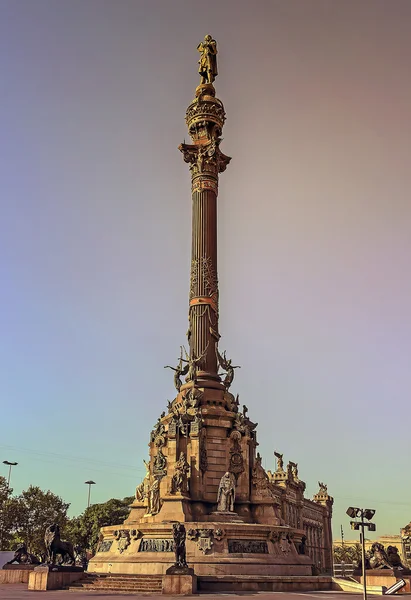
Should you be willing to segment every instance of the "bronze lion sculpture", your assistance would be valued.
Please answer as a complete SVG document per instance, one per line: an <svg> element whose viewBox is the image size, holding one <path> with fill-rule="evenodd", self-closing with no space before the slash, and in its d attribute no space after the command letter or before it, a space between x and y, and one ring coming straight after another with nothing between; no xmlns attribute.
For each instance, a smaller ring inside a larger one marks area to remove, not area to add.
<svg viewBox="0 0 411 600"><path fill-rule="evenodd" d="M392 567L389 562L388 557L383 545L377 542L372 545L370 555L370 561L369 559L371 569L391 569Z"/></svg>
<svg viewBox="0 0 411 600"><path fill-rule="evenodd" d="M41 561L34 555L28 552L25 544L23 542L17 546L13 559L7 562L6 564L12 564L16 562L20 564L40 564Z"/></svg>
<svg viewBox="0 0 411 600"><path fill-rule="evenodd" d="M73 545L69 542L60 540L60 528L58 524L53 524L48 526L46 530L44 539L47 553L47 562L50 564L56 564L56 560L58 555L62 558L59 564L68 564L75 565L75 559Z"/></svg>

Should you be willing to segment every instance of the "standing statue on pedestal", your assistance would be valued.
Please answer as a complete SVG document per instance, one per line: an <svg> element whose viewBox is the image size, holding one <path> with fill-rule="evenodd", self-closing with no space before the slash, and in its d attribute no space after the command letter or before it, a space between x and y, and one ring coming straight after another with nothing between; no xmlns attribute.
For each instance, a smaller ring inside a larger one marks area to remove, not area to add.
<svg viewBox="0 0 411 600"><path fill-rule="evenodd" d="M175 463L175 472L172 478L171 485L171 493L182 492L187 492L187 484L188 474L190 470L190 467L185 456L184 452L181 452L179 460Z"/></svg>
<svg viewBox="0 0 411 600"><path fill-rule="evenodd" d="M184 524L180 523L174 523L173 526L174 551L175 553L175 562L174 567L187 568L186 555L186 532Z"/></svg>
<svg viewBox="0 0 411 600"><path fill-rule="evenodd" d="M235 488L235 478L233 474L229 472L226 472L221 479L218 490L217 501L217 511L222 512L234 512Z"/></svg>
<svg viewBox="0 0 411 600"><path fill-rule="evenodd" d="M157 477L153 482L149 491L148 498L148 509L147 514L153 515L157 514L160 510L161 506L160 499L160 481Z"/></svg>
<svg viewBox="0 0 411 600"><path fill-rule="evenodd" d="M199 73L201 77L201 84L213 83L213 82L218 74L217 67L217 45L215 40L210 35L206 35L203 42L198 45L197 50L202 54L199 61Z"/></svg>

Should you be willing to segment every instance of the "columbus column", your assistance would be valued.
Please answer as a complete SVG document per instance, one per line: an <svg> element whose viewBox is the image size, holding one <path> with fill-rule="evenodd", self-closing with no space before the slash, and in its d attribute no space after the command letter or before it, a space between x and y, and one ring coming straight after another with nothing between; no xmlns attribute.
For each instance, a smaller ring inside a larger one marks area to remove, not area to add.
<svg viewBox="0 0 411 600"><path fill-rule="evenodd" d="M192 189L192 245L189 299L189 326L188 333L189 353L186 357L187 382L201 384L202 387L221 387L218 371L218 355L216 351L219 338L218 315L217 240L217 203L219 174L225 170L231 159L220 151L220 145L225 113L222 102L216 98L213 83L217 74L217 47L215 41L208 34L198 48L200 53L199 68L202 83L196 88L195 98L188 108L186 114L186 121L192 144L181 144L179 148L183 154L185 162L190 165Z"/></svg>
<svg viewBox="0 0 411 600"><path fill-rule="evenodd" d="M332 498L324 491L313 502L304 498L305 483L299 478L297 462L291 462L283 469L283 455L277 452L277 469L273 473L264 469L261 455L257 451L257 424L250 419L247 406L240 406L239 396L232 393L236 365L220 350L218 281L217 270L217 204L219 176L232 160L220 150L225 114L223 103L217 98L213 83L217 75L217 43L208 34L198 46L200 83L186 112L186 122L191 141L178 146L191 172L192 212L192 243L189 294L187 344L181 347L176 366L166 366L174 371L175 396L164 408L149 435L149 458L144 460L145 476L137 487L129 515L122 524L103 527L97 552L89 564L89 571L158 576L167 573L172 564L172 550L177 547L176 534L183 532L186 537L187 562L199 577L258 575L311 575L313 558L305 554L306 531L326 532L316 537L315 557L327 553L327 566L331 556L331 514Z"/></svg>

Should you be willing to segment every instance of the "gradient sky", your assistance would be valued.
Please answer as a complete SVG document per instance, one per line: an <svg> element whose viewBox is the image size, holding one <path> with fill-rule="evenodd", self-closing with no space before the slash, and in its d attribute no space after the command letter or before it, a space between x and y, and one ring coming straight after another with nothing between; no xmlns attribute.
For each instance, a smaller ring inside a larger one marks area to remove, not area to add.
<svg viewBox="0 0 411 600"><path fill-rule="evenodd" d="M335 499L334 533L343 525L347 537L352 537L345 509L350 505L376 508L377 534L394 533L411 520L410 442L411 334L411 151L410 0L198 0L0 0L0 331L1 460L19 461L11 480L17 494L31 483L49 489L71 502L71 515L83 511L87 500L86 479L94 478L93 502L131 495L142 477L151 427L174 394L173 373L162 366L175 363L187 329L191 213L190 175L176 146L188 137L183 116L198 83L196 45L209 32L219 43L219 74L215 87L228 112L222 151L234 158L221 179L219 202L219 271L221 302L220 345L240 368L232 388L258 425L258 438L265 468L274 468L273 450L296 462L310 498L321 480Z"/></svg>

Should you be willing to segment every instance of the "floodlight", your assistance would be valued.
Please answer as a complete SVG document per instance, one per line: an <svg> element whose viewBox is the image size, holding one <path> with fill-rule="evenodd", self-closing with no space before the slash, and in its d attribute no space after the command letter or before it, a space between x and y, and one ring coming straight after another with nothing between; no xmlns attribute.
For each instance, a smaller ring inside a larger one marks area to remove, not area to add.
<svg viewBox="0 0 411 600"><path fill-rule="evenodd" d="M369 523L365 525L367 526L369 531L376 531L376 527L375 523Z"/></svg>
<svg viewBox="0 0 411 600"><path fill-rule="evenodd" d="M352 521L350 522L351 528L351 529L355 530L359 530L361 525L361 523L360 522Z"/></svg>
<svg viewBox="0 0 411 600"><path fill-rule="evenodd" d="M370 520L372 519L376 511L373 509L365 509L363 513L365 518L365 519Z"/></svg>
<svg viewBox="0 0 411 600"><path fill-rule="evenodd" d="M404 587L405 585L406 587L406 581L405 583L404 579L400 579L393 585L387 589L385 590L384 595L390 595L394 594Z"/></svg>
<svg viewBox="0 0 411 600"><path fill-rule="evenodd" d="M355 518L361 516L361 509L356 507L349 507L346 512L346 514L352 518Z"/></svg>

